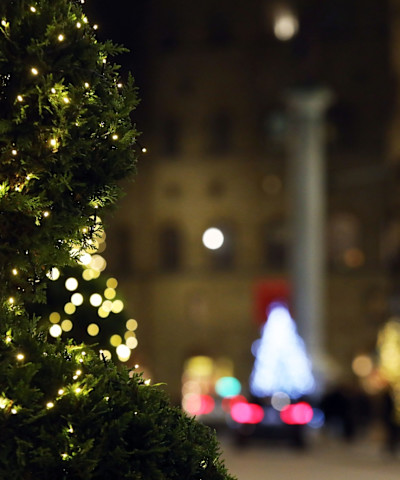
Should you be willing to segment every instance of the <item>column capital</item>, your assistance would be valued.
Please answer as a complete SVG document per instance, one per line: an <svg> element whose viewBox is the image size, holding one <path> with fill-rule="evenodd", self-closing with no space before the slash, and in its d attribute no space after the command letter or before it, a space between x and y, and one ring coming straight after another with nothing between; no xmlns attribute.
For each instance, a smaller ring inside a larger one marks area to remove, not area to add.
<svg viewBox="0 0 400 480"><path fill-rule="evenodd" d="M286 103L289 109L294 115L309 118L319 118L323 117L326 111L333 102L334 96L330 89L322 87L315 87L313 88L296 88L287 92L286 97Z"/></svg>

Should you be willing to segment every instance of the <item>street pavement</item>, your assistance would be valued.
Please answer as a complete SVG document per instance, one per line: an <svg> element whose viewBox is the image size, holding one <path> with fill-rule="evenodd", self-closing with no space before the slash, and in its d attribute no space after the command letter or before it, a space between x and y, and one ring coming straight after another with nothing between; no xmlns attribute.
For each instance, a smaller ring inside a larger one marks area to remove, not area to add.
<svg viewBox="0 0 400 480"><path fill-rule="evenodd" d="M381 436L369 434L350 443L337 439L314 433L308 442L308 447L304 449L297 449L283 443L266 442L261 439L249 442L244 446L235 445L231 438L224 436L220 438L222 449L222 456L229 471L240 480L400 480L400 456L391 455L383 449L383 440Z"/></svg>

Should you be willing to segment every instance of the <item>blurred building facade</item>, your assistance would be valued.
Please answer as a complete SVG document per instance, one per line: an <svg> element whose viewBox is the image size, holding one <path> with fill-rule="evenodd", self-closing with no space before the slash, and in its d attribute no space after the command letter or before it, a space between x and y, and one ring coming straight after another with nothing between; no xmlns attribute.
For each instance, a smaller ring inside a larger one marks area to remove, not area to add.
<svg viewBox="0 0 400 480"><path fill-rule="evenodd" d="M294 88L328 87L335 98L326 117L326 281L325 316L320 320L324 333L324 349L346 376L356 354L373 351L378 329L399 306L395 300L395 273L400 251L400 202L390 158L398 159L398 141L399 121L395 115L395 76L400 74L392 43L394 38L389 19L399 22L399 12L385 0L332 0L260 1L239 2L230 0L194 2L155 0L143 7L141 91L142 141L150 152L140 160L136 182L128 186L128 193L110 224L108 258L109 269L117 274L130 313L139 321L139 350L155 381L165 381L174 399L179 397L184 361L194 355L206 355L215 359L226 357L234 363L234 374L246 385L254 362L250 347L259 334L256 312L260 284L272 285L289 283L290 236L288 220L287 124L286 95ZM210 227L221 228L226 241L219 250L207 250L202 243L203 232Z"/></svg>

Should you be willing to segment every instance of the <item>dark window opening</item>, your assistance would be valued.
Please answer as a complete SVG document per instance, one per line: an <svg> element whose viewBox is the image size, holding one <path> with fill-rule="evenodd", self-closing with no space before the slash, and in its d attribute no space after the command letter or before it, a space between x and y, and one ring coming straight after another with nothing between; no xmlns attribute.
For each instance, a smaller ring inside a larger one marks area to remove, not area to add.
<svg viewBox="0 0 400 480"><path fill-rule="evenodd" d="M166 226L161 229L159 237L160 259L160 268L165 271L174 271L178 270L181 266L181 254L182 242L181 235L177 228L173 226Z"/></svg>

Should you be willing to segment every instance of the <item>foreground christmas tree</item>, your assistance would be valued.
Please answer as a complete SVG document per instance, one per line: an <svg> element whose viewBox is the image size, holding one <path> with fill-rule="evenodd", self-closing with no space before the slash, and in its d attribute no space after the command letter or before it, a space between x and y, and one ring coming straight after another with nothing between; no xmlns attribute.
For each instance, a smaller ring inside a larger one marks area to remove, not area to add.
<svg viewBox="0 0 400 480"><path fill-rule="evenodd" d="M53 269L69 263L93 243L100 231L99 212L114 203L119 191L116 182L134 171L136 133L131 121L131 114L136 104L136 91L131 77L122 86L117 68L109 59L123 50L109 42L102 43L96 40L95 30L82 11L80 3L72 0L2 0L0 6L0 338L0 478L27 479L127 479L148 480L165 479L210 480L231 479L220 459L215 436L208 429L170 405L160 389L150 385L137 373L120 370L86 346L47 337L47 331L41 331L34 315L28 316L25 305L45 300L45 284Z"/></svg>

